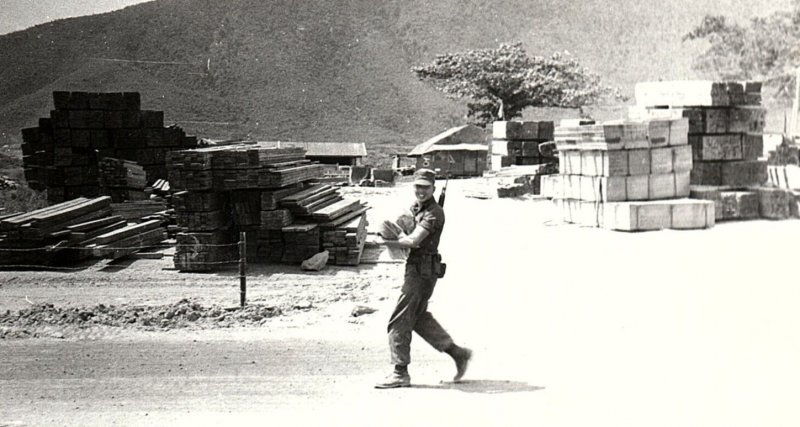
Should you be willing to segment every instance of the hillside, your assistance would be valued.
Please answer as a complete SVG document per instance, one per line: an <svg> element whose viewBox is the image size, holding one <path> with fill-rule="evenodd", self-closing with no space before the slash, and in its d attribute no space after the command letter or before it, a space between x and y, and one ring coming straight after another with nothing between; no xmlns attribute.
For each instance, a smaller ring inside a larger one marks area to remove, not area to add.
<svg viewBox="0 0 800 427"><path fill-rule="evenodd" d="M50 110L52 90L142 91L144 108L165 110L167 120L178 123L190 132L209 137L248 136L261 139L362 141L371 146L408 147L462 121L465 111L464 104L449 100L416 80L409 70L413 65L431 60L437 53L496 46L499 42L521 40L530 53L546 55L557 50L567 50L602 77L630 94L638 80L694 77L689 63L699 47L682 44L680 38L707 13L723 13L740 18L768 13L784 4L763 5L737 0L698 2L689 0L647 1L621 0L612 9L606 1L502 0L489 3L472 0L444 0L432 3L419 0L274 1L232 0L224 3L210 0L157 0L106 14L62 20L0 37L0 57L4 58L0 80L0 145L19 143L19 128L33 125Z"/></svg>

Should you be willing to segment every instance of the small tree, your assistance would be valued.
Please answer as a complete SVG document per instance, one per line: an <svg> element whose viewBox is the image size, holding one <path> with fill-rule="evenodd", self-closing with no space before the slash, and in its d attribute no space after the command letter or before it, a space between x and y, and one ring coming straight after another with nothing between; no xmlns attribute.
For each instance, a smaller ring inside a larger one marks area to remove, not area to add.
<svg viewBox="0 0 800 427"><path fill-rule="evenodd" d="M708 42L708 48L694 60L693 67L702 73L718 78L732 80L744 80L753 79L762 80L775 89L779 97L785 98L793 94L794 75L800 63L800 0L795 0L793 10L778 12L766 17L751 18L747 27L729 21L723 16L706 16L701 23L682 39L691 41L702 40Z"/></svg>
<svg viewBox="0 0 800 427"><path fill-rule="evenodd" d="M620 97L619 93L601 85L599 76L588 71L566 53L555 53L550 57L528 56L519 42L512 44L502 44L496 49L484 49L438 55L432 63L411 68L417 77L453 99L468 98L468 116L477 124L484 126L492 121L520 117L526 107L547 107L580 108L594 103L605 96L613 93Z"/></svg>

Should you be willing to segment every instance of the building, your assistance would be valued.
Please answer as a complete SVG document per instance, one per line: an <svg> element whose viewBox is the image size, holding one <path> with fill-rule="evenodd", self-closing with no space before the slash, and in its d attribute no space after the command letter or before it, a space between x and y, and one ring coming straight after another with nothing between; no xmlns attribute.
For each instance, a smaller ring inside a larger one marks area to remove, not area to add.
<svg viewBox="0 0 800 427"><path fill-rule="evenodd" d="M486 168L486 162L488 151L487 135L483 129L473 125L466 125L452 128L416 146L407 156L416 159L416 165L417 169L421 168L438 169L440 175L448 175L452 177L463 176L481 176Z"/></svg>
<svg viewBox="0 0 800 427"><path fill-rule="evenodd" d="M361 165L367 154L365 143L335 142L276 142L276 147L300 147L306 149L306 156L309 160L316 161L322 164L349 166Z"/></svg>

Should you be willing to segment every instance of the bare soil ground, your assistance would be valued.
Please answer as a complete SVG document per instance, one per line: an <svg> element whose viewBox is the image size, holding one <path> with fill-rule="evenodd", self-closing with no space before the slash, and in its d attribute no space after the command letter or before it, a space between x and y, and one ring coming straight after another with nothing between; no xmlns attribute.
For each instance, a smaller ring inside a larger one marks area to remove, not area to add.
<svg viewBox="0 0 800 427"><path fill-rule="evenodd" d="M28 328L38 339L0 339L0 425L199 425L284 423L290 425L513 425L711 426L798 425L800 324L796 242L800 235L800 221L726 223L708 230L623 233L565 225L552 221L549 203L527 199L476 200L463 195L474 182L451 180L446 209L447 223L441 247L449 275L439 283L429 308L458 341L474 348L476 357L463 384L448 383L452 363L417 339L412 349L412 389L378 392L371 385L388 372L385 326L402 278L402 264L387 263L309 273L287 266L252 267L248 279L248 300L254 305L276 310L274 316L225 323L212 320L239 301L236 271L191 275L172 270L171 259L137 260L111 268L89 267L79 272L0 272L0 313L50 304L80 318L83 311L111 305L129 315L134 306L161 317L181 304L198 306L179 315L180 324L162 327L94 322L36 323L11 327L16 331ZM371 222L392 214L412 201L409 186L390 189L346 189L372 204ZM363 304L377 312L353 318L352 309ZM185 317L196 311L200 317L192 321Z"/></svg>

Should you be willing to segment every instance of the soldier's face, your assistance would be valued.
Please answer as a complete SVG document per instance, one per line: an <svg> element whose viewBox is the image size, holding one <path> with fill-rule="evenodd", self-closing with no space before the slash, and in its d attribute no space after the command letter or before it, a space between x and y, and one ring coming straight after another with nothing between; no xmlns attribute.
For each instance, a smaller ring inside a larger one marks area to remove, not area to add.
<svg viewBox="0 0 800 427"><path fill-rule="evenodd" d="M427 186L423 185L415 185L415 195L418 201L423 202L433 197L435 186L431 185Z"/></svg>

